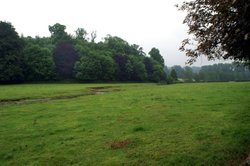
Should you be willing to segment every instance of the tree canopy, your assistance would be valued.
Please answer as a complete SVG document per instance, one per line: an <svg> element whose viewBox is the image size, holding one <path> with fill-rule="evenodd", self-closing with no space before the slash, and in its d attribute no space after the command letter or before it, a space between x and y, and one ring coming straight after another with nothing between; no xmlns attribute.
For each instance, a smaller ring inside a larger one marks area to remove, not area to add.
<svg viewBox="0 0 250 166"><path fill-rule="evenodd" d="M152 48L148 56L139 45L129 43L120 37L108 35L101 41L97 42L93 39L97 35L89 33L82 28L78 28L73 36L65 32L66 26L57 23L50 27L51 37L23 37L19 37L11 23L5 22L0 22L0 83L10 83L40 81L73 80L77 80L85 82L117 81L122 82L156 82L167 81L168 83L182 81L186 82L201 81L243 81L250 80L250 70L245 67L241 64L218 64L200 67L188 67L174 66L170 68L164 66L164 60L157 48Z"/></svg>
<svg viewBox="0 0 250 166"><path fill-rule="evenodd" d="M55 24L51 26L49 26L49 30L51 34L51 38L54 43L65 41L69 41L71 39L69 35L68 35L66 31L65 33L66 26L58 23Z"/></svg>
<svg viewBox="0 0 250 166"><path fill-rule="evenodd" d="M23 67L22 69L23 64L22 51L23 47L23 43L22 41L15 30L15 28L10 24L12 23L4 22L0 21L0 82L18 82L23 81L24 77L23 72Z"/></svg>
<svg viewBox="0 0 250 166"><path fill-rule="evenodd" d="M143 48L138 45L129 43L120 37L108 35L102 41L98 42L95 41L97 35L95 31L89 33L83 28L77 28L74 35L69 34L65 31L67 26L57 23L50 26L49 25L50 37L19 37L14 28L10 23L1 22L0 27L0 54L1 52L0 61L0 83L20 81L43 81L66 80L77 80L86 82L101 81L119 81L140 82L145 81L154 82L158 82L166 79L166 74L163 69L164 65L164 61L157 48L153 48L150 53L150 57L143 52Z"/></svg>
<svg viewBox="0 0 250 166"><path fill-rule="evenodd" d="M180 7L181 10L187 11L187 15L185 19L184 18L184 23L188 25L189 29L189 34L191 34L195 37L195 41L189 38L184 40L180 49L185 52L188 57L190 57L188 63L193 63L199 55L206 55L209 60L217 58L231 59L237 61L241 61L246 63L250 66L250 0L226 0L222 1L214 0L191 0L183 3Z"/></svg>
<svg viewBox="0 0 250 166"><path fill-rule="evenodd" d="M158 62L163 66L164 66L164 60L160 53L160 51L156 48L152 48L149 53L149 54L152 58Z"/></svg>
<svg viewBox="0 0 250 166"><path fill-rule="evenodd" d="M25 68L24 66L25 79L28 81L36 81L53 80L55 76L55 68L53 60L51 56L51 51L47 48L40 47L39 45L35 45L31 44L33 45L28 45L24 48L23 57L24 55Z"/></svg>

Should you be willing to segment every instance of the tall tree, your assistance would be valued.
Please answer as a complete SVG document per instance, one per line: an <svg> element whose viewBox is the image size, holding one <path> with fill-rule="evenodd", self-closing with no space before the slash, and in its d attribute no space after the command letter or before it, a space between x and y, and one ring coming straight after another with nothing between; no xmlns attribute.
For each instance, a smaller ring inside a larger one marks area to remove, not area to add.
<svg viewBox="0 0 250 166"><path fill-rule="evenodd" d="M143 62L140 57L130 56L129 55L129 60L130 64L132 67L131 78L130 76L131 81L145 81L147 78L147 74L144 63Z"/></svg>
<svg viewBox="0 0 250 166"><path fill-rule="evenodd" d="M52 26L49 26L49 30L51 34L51 37L53 41L56 46L53 53L53 57L56 68L56 71L60 79L69 79L73 78L73 70L75 63L79 58L77 53L74 47L71 43L72 37L65 32L66 26L57 23Z"/></svg>
<svg viewBox="0 0 250 166"><path fill-rule="evenodd" d="M9 23L0 21L0 82L18 82L23 80L23 58L22 56L23 42L19 37L13 26Z"/></svg>
<svg viewBox="0 0 250 166"><path fill-rule="evenodd" d="M97 38L97 34L96 31L92 31L90 35L91 35L91 42L94 43L96 38Z"/></svg>
<svg viewBox="0 0 250 166"><path fill-rule="evenodd" d="M75 63L79 58L77 53L75 49L72 44L65 42L59 42L54 50L53 57L56 68L56 71L60 79L69 79L73 78L73 70Z"/></svg>
<svg viewBox="0 0 250 166"><path fill-rule="evenodd" d="M185 39L182 44L179 50L185 51L187 56L190 57L188 63L193 63L199 55L205 55L209 59L219 58L221 57L225 59L232 59L236 61L242 61L250 64L250 0L225 0L221 1L215 0L194 0L190 1L184 2L180 9L187 11L187 15L185 19L184 18L184 23L188 25L189 29L189 34L195 35L195 42L190 39ZM187 47L193 43L195 44L191 47Z"/></svg>
<svg viewBox="0 0 250 166"><path fill-rule="evenodd" d="M116 36L107 35L107 37L105 37L105 41L104 42L107 46L107 48L111 50L113 54L120 54L124 55L124 54L128 55L131 53L127 51L129 50L129 46L128 42Z"/></svg>
<svg viewBox="0 0 250 166"><path fill-rule="evenodd" d="M65 32L66 26L58 23L54 24L53 26L49 26L49 30L51 34L51 37L53 41L55 44L61 42L70 41L71 39L70 35L67 34L67 32Z"/></svg>
<svg viewBox="0 0 250 166"><path fill-rule="evenodd" d="M152 58L148 57L145 57L143 63L144 61L145 68L147 73L148 79L149 80L153 80L151 79L154 71L153 62Z"/></svg>
<svg viewBox="0 0 250 166"><path fill-rule="evenodd" d="M87 32L84 28L79 28L75 31L76 39L86 40L86 37L88 33Z"/></svg>
<svg viewBox="0 0 250 166"><path fill-rule="evenodd" d="M155 60L161 64L161 66L165 67L164 66L164 59L161 55L159 50L156 48L152 48L149 53L150 56Z"/></svg>
<svg viewBox="0 0 250 166"><path fill-rule="evenodd" d="M119 81L129 81L130 79L130 78L132 71L132 65L130 61L129 60L128 56L124 55L116 54L118 55L114 55L113 58L116 64L116 79Z"/></svg>
<svg viewBox="0 0 250 166"><path fill-rule="evenodd" d="M144 59L144 63L148 78L149 81L158 82L166 79L166 73L164 72L164 68L156 61L152 58L150 57L145 57Z"/></svg>

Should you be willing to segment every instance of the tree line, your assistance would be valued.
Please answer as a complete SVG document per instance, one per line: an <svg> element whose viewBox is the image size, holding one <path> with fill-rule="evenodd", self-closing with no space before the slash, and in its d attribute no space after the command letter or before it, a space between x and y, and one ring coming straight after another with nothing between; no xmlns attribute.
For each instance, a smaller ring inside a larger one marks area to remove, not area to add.
<svg viewBox="0 0 250 166"><path fill-rule="evenodd" d="M181 82L210 82L231 81L249 81L250 79L250 69L243 64L235 63L225 63L227 64L218 63L220 64L208 65L200 67L191 67L187 66L183 67L177 65L170 67L165 67L164 69L167 74L172 80L172 81Z"/></svg>
<svg viewBox="0 0 250 166"><path fill-rule="evenodd" d="M8 22L0 21L0 83L15 83L22 82L45 81L70 80L76 80L86 82L111 81L128 82L128 81L139 82L157 82L166 80L166 74L164 71L164 59L157 48L152 48L148 57L140 45L131 44L119 37L115 36L107 35L103 41L97 42L95 41L97 36L95 31L89 33L83 28L78 28L73 35L66 32L66 26L58 23L48 27L51 34L51 37L29 37L19 36L12 24Z"/></svg>
<svg viewBox="0 0 250 166"><path fill-rule="evenodd" d="M166 67L162 56L157 48L152 48L148 57L140 45L130 44L126 41L116 36L107 35L102 41L96 42L96 32L87 33L86 29L78 28L73 35L66 33L66 26L56 23L48 28L51 34L51 37L26 37L18 35L11 23L0 21L0 83L9 83L47 81L53 81L74 80L86 82L108 82L112 81L125 82L165 82L169 83L178 82L226 81L243 81L250 80L250 71L242 64L237 63L227 64L218 64L199 67L180 66Z"/></svg>

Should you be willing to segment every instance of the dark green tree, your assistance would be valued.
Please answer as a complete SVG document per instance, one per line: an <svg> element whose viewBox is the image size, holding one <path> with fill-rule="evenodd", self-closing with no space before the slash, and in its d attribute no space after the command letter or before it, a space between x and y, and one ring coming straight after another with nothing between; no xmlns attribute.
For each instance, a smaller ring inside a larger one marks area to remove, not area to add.
<svg viewBox="0 0 250 166"><path fill-rule="evenodd" d="M155 63L153 67L154 71L153 70L152 81L155 82L166 81L166 73L164 71L163 67L157 63Z"/></svg>
<svg viewBox="0 0 250 166"><path fill-rule="evenodd" d="M52 54L50 50L46 48L41 48L40 46L36 45L26 45L23 53L25 65L24 70L25 76L25 80L30 81L43 81L54 80L55 78L55 68L54 63L52 58Z"/></svg>
<svg viewBox="0 0 250 166"><path fill-rule="evenodd" d="M131 81L145 81L147 78L147 74L144 63L143 64L142 58L137 57L133 56L129 56L129 62L132 68L131 71L131 78L130 76Z"/></svg>
<svg viewBox="0 0 250 166"><path fill-rule="evenodd" d="M94 52L87 56L86 55L81 57L80 61L76 62L75 67L75 74L77 79L83 81L109 81L114 80L115 68L115 64L113 59L109 56L102 55L101 53Z"/></svg>
<svg viewBox="0 0 250 166"><path fill-rule="evenodd" d="M107 49L111 50L113 54L128 55L130 55L130 52L127 50L129 50L129 46L128 42L127 42L124 40L116 36L107 35L107 37L105 37L104 41L105 45L106 43Z"/></svg>
<svg viewBox="0 0 250 166"><path fill-rule="evenodd" d="M132 65L130 61L128 56L124 55L117 54L113 56L113 58L116 64L116 79L119 81L127 81L131 80L130 77L131 79L132 69L133 71Z"/></svg>
<svg viewBox="0 0 250 166"><path fill-rule="evenodd" d="M161 55L159 50L156 48L152 48L149 53L150 57L151 57L155 60L163 67L164 67L164 59Z"/></svg>
<svg viewBox="0 0 250 166"><path fill-rule="evenodd" d="M66 26L58 23L54 24L53 26L49 26L49 32L50 30L52 40L54 44L61 42L66 42L64 41L69 42L71 40L71 36L66 33L68 32L65 32Z"/></svg>
<svg viewBox="0 0 250 166"><path fill-rule="evenodd" d="M87 40L87 34L88 34L86 30L83 28L79 28L75 31L75 35L76 39L85 40Z"/></svg>
<svg viewBox="0 0 250 166"><path fill-rule="evenodd" d="M150 80L151 76L152 78L153 72L153 62L152 58L146 57L144 59L144 63L146 71L148 76L148 80Z"/></svg>
<svg viewBox="0 0 250 166"><path fill-rule="evenodd" d="M74 47L72 43L72 39L70 35L69 35L65 32L66 26L58 23L57 23L52 26L49 26L49 32L50 30L52 40L55 45L55 48L53 52L53 59L56 67L56 71L59 78L60 79L72 79L74 74L73 73L73 69L76 61L80 59L79 58L77 52Z"/></svg>
<svg viewBox="0 0 250 166"><path fill-rule="evenodd" d="M23 42L18 35L11 23L5 22L0 21L0 81L1 83L14 82L19 82L23 80L24 79L23 72L23 59L22 54L23 46Z"/></svg>
<svg viewBox="0 0 250 166"><path fill-rule="evenodd" d="M143 48L138 45L134 44L133 43L130 47L130 49L129 53L132 55L141 56L141 57L146 56L145 51L144 53Z"/></svg>
<svg viewBox="0 0 250 166"><path fill-rule="evenodd" d="M72 79L74 76L73 71L75 63L79 60L79 57L77 52L72 44L65 42L61 42L57 44L55 49L54 50L53 55L53 59L55 64L56 70L57 76L58 74L59 79Z"/></svg>
<svg viewBox="0 0 250 166"><path fill-rule="evenodd" d="M144 59L144 63L148 78L149 81L157 82L162 81L166 79L166 73L164 72L164 68L156 61L152 58L150 57L145 57Z"/></svg>
<svg viewBox="0 0 250 166"><path fill-rule="evenodd" d="M54 43L53 45L52 41L50 37L38 37L40 36L33 37L29 36L27 37L23 37L22 35L21 39L25 42L25 47L31 45L38 45L40 47L49 49L51 52L54 48Z"/></svg>
<svg viewBox="0 0 250 166"><path fill-rule="evenodd" d="M93 57L89 56L82 56L80 60L81 61L76 62L75 67L75 75L76 79L83 81L95 81L100 80L101 69L101 65L97 59Z"/></svg>
<svg viewBox="0 0 250 166"><path fill-rule="evenodd" d="M115 70L116 68L115 63L111 56L100 55L98 59L99 59L101 66L101 71L100 80L107 81L113 81L115 78Z"/></svg>

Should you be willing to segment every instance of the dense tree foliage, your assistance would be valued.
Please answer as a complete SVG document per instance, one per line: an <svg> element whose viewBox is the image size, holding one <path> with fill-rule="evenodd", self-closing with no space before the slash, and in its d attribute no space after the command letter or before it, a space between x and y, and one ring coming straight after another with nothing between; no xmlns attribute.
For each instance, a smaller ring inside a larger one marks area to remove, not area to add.
<svg viewBox="0 0 250 166"><path fill-rule="evenodd" d="M101 54L92 54L90 55L85 55L81 57L80 61L76 62L75 67L76 78L79 80L86 81L110 81L114 80L115 69L115 65L114 61L110 56L106 56Z"/></svg>
<svg viewBox="0 0 250 166"><path fill-rule="evenodd" d="M152 48L149 53L149 54L152 58L158 62L164 67L164 60L160 53L160 51L156 48Z"/></svg>
<svg viewBox="0 0 250 166"><path fill-rule="evenodd" d="M193 47L186 47L194 42L189 39L185 39L181 48L180 49L186 52L186 55L190 57L189 63L194 62L198 56L202 54L207 56L209 60L210 59L218 58L222 57L225 59L232 59L236 61L242 61L248 63L249 66L250 64L250 0L225 0L221 1L215 0L194 0L190 1L184 2L180 9L187 11L187 15L184 21L184 23L188 25L189 29L189 34L195 35L195 41Z"/></svg>
<svg viewBox="0 0 250 166"><path fill-rule="evenodd" d="M1 22L0 27L0 54L1 52L0 61L0 79L1 83L7 82L28 81L40 81L63 80L74 79L87 82L100 81L137 81L135 82L149 81L158 82L166 79L166 74L163 69L164 65L164 61L157 48L153 48L150 52L150 57L147 57L141 46L134 44L130 44L126 41L116 36L107 35L104 40L97 43L95 41L97 35L95 31L89 33L83 28L79 28L75 31L75 35L71 35L66 32L66 26L58 23L48 27L51 34L51 37L19 37L11 23Z"/></svg>
<svg viewBox="0 0 250 166"><path fill-rule="evenodd" d="M147 74L144 63L143 64L143 59L139 57L130 56L129 58L130 62L130 66L132 67L132 70L130 74L130 80L133 81L137 81L139 82L148 80L147 79Z"/></svg>
<svg viewBox="0 0 250 166"><path fill-rule="evenodd" d="M23 42L20 38L15 30L15 28L9 23L0 21L0 82L19 82L24 80L23 69L23 58L22 56Z"/></svg>
<svg viewBox="0 0 250 166"><path fill-rule="evenodd" d="M88 34L86 30L83 28L78 28L75 32L76 37L75 35L76 39L84 40L87 40L87 34Z"/></svg>
<svg viewBox="0 0 250 166"><path fill-rule="evenodd" d="M135 44L130 44L126 41L116 36L107 35L104 40L97 43L95 42L96 34L95 32L89 34L82 28L77 29L74 36L65 32L66 26L57 23L57 24L48 27L52 37L19 37L13 26L9 23L5 22L0 22L0 83L10 83L24 81L48 81L73 79L86 82L105 81L120 81L153 82L168 81L166 82L179 81L191 82L196 81L241 81L250 80L250 70L240 64L221 64L199 67L188 67L174 66L168 69L164 64L164 60L160 54L160 51L156 48L152 48L147 57L142 48Z"/></svg>
<svg viewBox="0 0 250 166"><path fill-rule="evenodd" d="M145 64L143 59L147 59L146 55L141 47L135 44L130 45L128 42L116 36L107 35L104 39L105 40L98 43L94 43L90 40L89 42L83 39L76 41L76 49L81 57L81 61L77 62L75 68L76 74L76 78L81 80L90 81L102 81L100 80L109 81L135 81L139 82L144 81L154 81L156 82L165 79L165 74L161 65L156 61L151 58L152 62L152 71L150 76L148 76ZM105 67L100 67L101 60L107 62L101 65L109 64ZM96 68L99 68L99 72L91 72L96 69L90 69L96 66ZM155 77L156 78L152 79L153 72ZM94 63L91 66L90 63ZM103 74L97 74L101 72Z"/></svg>
<svg viewBox="0 0 250 166"><path fill-rule="evenodd" d="M23 54L24 58L25 66L24 68L25 80L30 81L40 81L53 80L55 77L55 68L53 60L51 55L51 51L47 48L43 48L37 45L27 45L24 50Z"/></svg>
<svg viewBox="0 0 250 166"><path fill-rule="evenodd" d="M59 78L62 79L70 79L74 77L73 72L74 66L76 62L79 58L77 53L75 49L72 44L65 42L61 42L57 44L55 50L54 48L53 57L56 68L57 73Z"/></svg>
<svg viewBox="0 0 250 166"><path fill-rule="evenodd" d="M55 47L53 51L53 57L56 69L57 75L59 79L70 79L74 78L73 72L74 66L76 62L79 58L77 52L72 44L73 40L70 35L65 32L67 26L57 23L52 26L49 26L49 30L51 34L51 37L52 41L55 45ZM78 28L76 31L76 38L79 39L84 39L86 32L82 29Z"/></svg>
<svg viewBox="0 0 250 166"><path fill-rule="evenodd" d="M132 67L130 62L128 58L129 57L125 55L115 54L117 55L113 55L115 56L113 57L115 61L117 66L116 71L116 77L118 81L128 81L130 80L130 76L132 71Z"/></svg>
<svg viewBox="0 0 250 166"><path fill-rule="evenodd" d="M62 25L58 23L54 24L53 26L49 26L49 30L51 34L51 38L52 40L55 44L59 42L62 42L71 40L70 34L69 36L67 33L66 31L65 33L66 26L64 25Z"/></svg>
<svg viewBox="0 0 250 166"><path fill-rule="evenodd" d="M166 73L164 72L164 68L156 61L154 59L150 57L145 57L144 59L144 63L145 67L148 77L149 80L155 82L157 82L162 80L166 80Z"/></svg>

